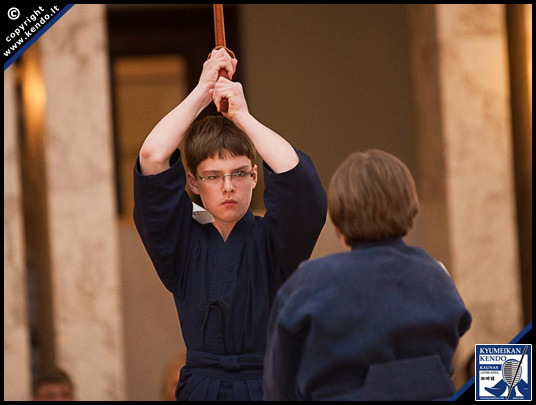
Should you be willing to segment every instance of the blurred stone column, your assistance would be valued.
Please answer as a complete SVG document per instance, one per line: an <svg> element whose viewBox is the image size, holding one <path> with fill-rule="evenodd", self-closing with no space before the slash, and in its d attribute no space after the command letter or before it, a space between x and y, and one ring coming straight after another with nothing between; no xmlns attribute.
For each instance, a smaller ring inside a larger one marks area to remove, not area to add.
<svg viewBox="0 0 536 405"><path fill-rule="evenodd" d="M15 67L11 65L4 73L4 400L11 401L30 400L31 373L30 344L26 308L26 296L24 263L23 220L21 194L20 166L17 135L17 114L14 77Z"/></svg>
<svg viewBox="0 0 536 405"><path fill-rule="evenodd" d="M54 335L56 363L70 373L75 381L77 400L125 400L125 381L122 317L120 306L120 272L116 223L110 90L107 51L104 5L76 5L39 40L41 65L46 96L46 109L44 127L48 209L51 280L53 299Z"/></svg>
<svg viewBox="0 0 536 405"><path fill-rule="evenodd" d="M521 329L521 305L514 197L512 144L504 5L409 5L412 48L414 90L416 103L420 169L423 236L428 251L446 264L474 319L470 332L462 339L456 358L458 386L465 382L462 368L468 356L473 353L475 343L508 343Z"/></svg>

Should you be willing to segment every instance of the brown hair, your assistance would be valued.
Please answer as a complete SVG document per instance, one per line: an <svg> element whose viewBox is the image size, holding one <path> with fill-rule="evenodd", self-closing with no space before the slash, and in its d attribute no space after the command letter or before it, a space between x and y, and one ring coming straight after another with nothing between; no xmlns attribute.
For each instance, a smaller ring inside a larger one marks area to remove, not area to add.
<svg viewBox="0 0 536 405"><path fill-rule="evenodd" d="M246 156L253 162L256 155L255 149L249 137L229 120L222 116L209 116L199 120L195 121L192 125L185 140L185 159L189 170L195 173L199 164L205 159L217 157L223 159L229 156Z"/></svg>
<svg viewBox="0 0 536 405"><path fill-rule="evenodd" d="M333 176L330 183L328 195L328 203L330 216L334 224L343 235L346 243L350 245L358 241L370 241L393 237L402 237L413 227L413 221L419 210L419 203L414 181L408 168L397 158L389 153L378 150L370 150L365 152L358 152L351 155L342 163Z"/></svg>
<svg viewBox="0 0 536 405"><path fill-rule="evenodd" d="M72 390L74 390L74 386L72 381L68 374L64 371L60 369L53 369L47 371L39 376L35 379L32 385L32 389L34 397L38 395L40 387L47 384L63 384L67 386Z"/></svg>

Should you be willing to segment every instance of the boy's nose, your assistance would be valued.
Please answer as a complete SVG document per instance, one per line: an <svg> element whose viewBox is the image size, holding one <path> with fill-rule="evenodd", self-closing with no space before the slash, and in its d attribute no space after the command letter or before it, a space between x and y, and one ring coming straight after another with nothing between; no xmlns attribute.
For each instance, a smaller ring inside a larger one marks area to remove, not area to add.
<svg viewBox="0 0 536 405"><path fill-rule="evenodd" d="M234 187L231 176L225 176L223 179L224 190L230 192L234 191L235 188Z"/></svg>

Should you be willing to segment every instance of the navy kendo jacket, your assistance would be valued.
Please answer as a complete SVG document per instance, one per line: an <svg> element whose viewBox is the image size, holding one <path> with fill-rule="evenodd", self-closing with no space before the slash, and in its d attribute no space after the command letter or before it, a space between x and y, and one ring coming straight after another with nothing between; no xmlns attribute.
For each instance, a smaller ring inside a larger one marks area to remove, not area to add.
<svg viewBox="0 0 536 405"><path fill-rule="evenodd" d="M340 253L303 263L279 291L271 313L267 352L265 357L264 400L415 400L446 399L455 393L449 377L453 372L452 359L460 338L469 329L472 319L447 271L422 249L406 245L399 237L375 242L355 243L350 253Z"/></svg>

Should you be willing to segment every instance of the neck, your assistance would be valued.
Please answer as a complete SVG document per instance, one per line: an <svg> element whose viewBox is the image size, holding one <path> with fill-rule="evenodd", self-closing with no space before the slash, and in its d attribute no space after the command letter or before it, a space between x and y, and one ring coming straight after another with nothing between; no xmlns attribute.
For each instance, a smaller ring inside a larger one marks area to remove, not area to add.
<svg viewBox="0 0 536 405"><path fill-rule="evenodd" d="M214 220L216 221L211 224L217 229L221 236L224 241L225 242L226 242L228 238L234 227L238 221L232 222L233 223L218 221L220 220Z"/></svg>

